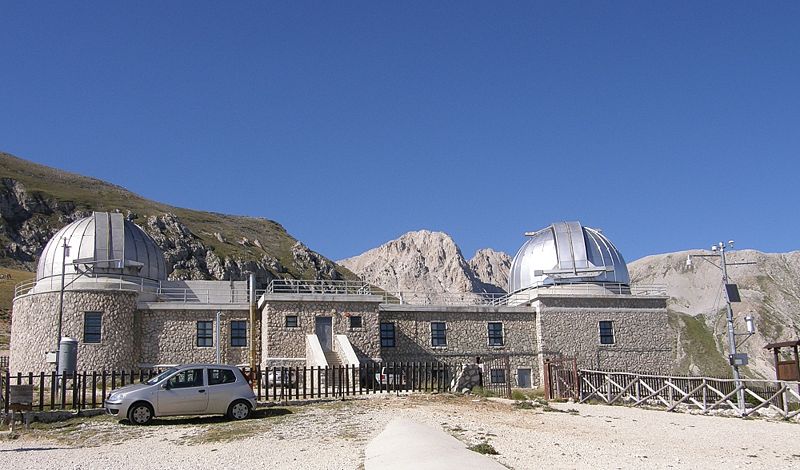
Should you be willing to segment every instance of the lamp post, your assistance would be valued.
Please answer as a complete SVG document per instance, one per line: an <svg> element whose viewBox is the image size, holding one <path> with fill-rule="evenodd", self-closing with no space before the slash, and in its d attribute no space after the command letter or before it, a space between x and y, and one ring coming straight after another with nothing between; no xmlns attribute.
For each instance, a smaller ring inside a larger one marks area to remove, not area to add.
<svg viewBox="0 0 800 470"><path fill-rule="evenodd" d="M65 274L66 258L69 254L69 249L70 247L67 243L67 238L63 236L62 243L62 264L61 281L58 313L56 353L55 363L56 371L59 372L60 360L60 347L62 331L63 311L65 284Z"/></svg>
<svg viewBox="0 0 800 470"><path fill-rule="evenodd" d="M748 265L757 264L753 262L740 262L728 263L725 255L726 243L721 242L711 247L712 254L703 254L687 255L686 267L692 267L692 257L701 257L722 271L722 281L725 288L727 316L727 328L729 347L729 362L732 368L733 375L737 389L737 403L740 411L744 411L745 399L741 381L739 366L747 364L747 355L737 353L736 334L732 307L731 303L740 301L737 285L729 283L727 267L737 265ZM747 333L741 334L749 337L755 330L753 324L752 316L748 315L746 319ZM731 250L735 241L729 240L727 245ZM715 263L708 258L718 258L719 264Z"/></svg>

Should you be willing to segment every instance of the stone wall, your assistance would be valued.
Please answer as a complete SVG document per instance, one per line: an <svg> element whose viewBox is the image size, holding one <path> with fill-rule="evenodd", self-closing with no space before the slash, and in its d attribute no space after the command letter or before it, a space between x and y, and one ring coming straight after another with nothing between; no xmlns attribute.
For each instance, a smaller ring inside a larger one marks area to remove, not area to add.
<svg viewBox="0 0 800 470"><path fill-rule="evenodd" d="M316 317L332 317L332 335L345 334L362 362L380 358L378 311L378 301L374 300L365 301L335 300L344 296L312 296L316 298L302 299L300 294L297 299L269 299L262 312L262 317L264 333L262 337L262 367L291 366L304 366L306 355L306 335L315 334ZM298 319L298 327L285 327L285 319L286 315L296 315ZM350 329L350 316L362 316L362 328Z"/></svg>
<svg viewBox="0 0 800 470"><path fill-rule="evenodd" d="M69 337L78 340L78 362L78 370L129 369L137 366L139 354L135 318L137 293L125 291L78 291L66 290L64 294L62 325L62 337ZM10 360L10 371L15 372L45 372L54 370L54 365L46 362L46 352L57 350L59 295L58 291L21 296L13 302ZM84 312L102 312L101 343L85 343L83 335Z"/></svg>
<svg viewBox="0 0 800 470"><path fill-rule="evenodd" d="M197 305L192 305L190 309L153 308L139 310L137 314L141 325L141 354L139 362L146 365L200 362L211 363L216 362L216 345L219 340L221 363L235 365L249 363L249 346L232 347L230 343L230 322L234 320L243 320L248 322L247 338L249 343L249 310L242 309L232 310L225 310ZM197 321L211 321L214 334L213 345L209 347L197 346ZM220 338L216 337L215 317L218 310L222 312L220 330ZM257 354L260 349L260 321L256 322Z"/></svg>
<svg viewBox="0 0 800 470"><path fill-rule="evenodd" d="M512 383L516 387L517 369L531 369L531 381L536 387L539 367L535 314L535 310L527 307L490 307L476 306L462 307L394 305L381 305L381 322L391 322L395 324L395 347L385 347L381 349L381 356L385 362L424 362L439 361L452 365L475 363L478 356L485 362L502 355L509 355ZM444 321L446 325L447 347L435 347L431 345L431 322ZM504 346L488 346L488 322L501 322L503 326Z"/></svg>
<svg viewBox="0 0 800 470"><path fill-rule="evenodd" d="M657 373L670 373L675 363L674 339L667 323L666 298L624 296L618 297L547 298L542 296L533 304L538 310L538 326L543 358L560 356L577 357L578 368L595 368ZM614 344L600 344L599 321L613 321Z"/></svg>

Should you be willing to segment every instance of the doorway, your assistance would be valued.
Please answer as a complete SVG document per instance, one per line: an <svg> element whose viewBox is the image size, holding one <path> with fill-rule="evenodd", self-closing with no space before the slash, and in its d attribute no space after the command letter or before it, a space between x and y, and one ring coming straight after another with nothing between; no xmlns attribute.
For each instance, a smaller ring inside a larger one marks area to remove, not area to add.
<svg viewBox="0 0 800 470"><path fill-rule="evenodd" d="M521 368L517 370L517 386L520 388L524 388L526 389L531 388L531 368Z"/></svg>
<svg viewBox="0 0 800 470"><path fill-rule="evenodd" d="M332 317L316 317L315 332L321 345L323 351L332 351Z"/></svg>

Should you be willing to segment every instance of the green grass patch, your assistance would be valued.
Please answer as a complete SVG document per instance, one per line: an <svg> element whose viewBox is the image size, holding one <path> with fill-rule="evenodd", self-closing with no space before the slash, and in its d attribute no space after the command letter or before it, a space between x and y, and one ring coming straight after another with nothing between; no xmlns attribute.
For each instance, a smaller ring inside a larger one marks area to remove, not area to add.
<svg viewBox="0 0 800 470"><path fill-rule="evenodd" d="M471 391L472 394L477 396L484 397L494 397L497 395L492 391L490 390L480 386L474 386Z"/></svg>
<svg viewBox="0 0 800 470"><path fill-rule="evenodd" d="M469 450L482 454L493 455L499 455L499 452L490 444L484 442L468 447Z"/></svg>
<svg viewBox="0 0 800 470"><path fill-rule="evenodd" d="M677 332L680 347L685 355L681 357L676 371L681 374L696 373L708 376L724 377L730 375L730 367L722 353L718 350L715 336L705 322L705 318L701 315L695 316L669 311L668 321L672 329Z"/></svg>

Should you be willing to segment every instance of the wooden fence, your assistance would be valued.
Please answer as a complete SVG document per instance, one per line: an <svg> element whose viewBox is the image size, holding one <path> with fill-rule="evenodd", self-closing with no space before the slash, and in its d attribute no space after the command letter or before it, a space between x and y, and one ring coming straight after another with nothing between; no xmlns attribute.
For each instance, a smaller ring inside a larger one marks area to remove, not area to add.
<svg viewBox="0 0 800 470"><path fill-rule="evenodd" d="M243 372L252 379L251 385L259 401L278 401L341 397L382 393L421 392L448 392L457 367L435 362L417 363L397 363L369 363L361 366L315 367L277 367L257 370L252 375L246 367ZM136 369L138 370L77 372L58 375L54 372L46 373L11 374L7 371L0 373L0 408L7 413L9 408L10 385L23 385L28 384L33 386L33 411L104 408L105 399L112 390L129 384L145 382L162 371L158 369Z"/></svg>
<svg viewBox="0 0 800 470"><path fill-rule="evenodd" d="M741 380L701 377L683 377L650 375L630 373L589 370L580 370L579 375L579 402L583 403L593 399L609 404L664 406L668 412L680 406L697 409L704 413L724 409L731 410L740 417L746 417L760 410L770 410L786 420L800 416L800 382L753 380L745 379ZM738 395L744 395L744 406L740 409L738 402Z"/></svg>

